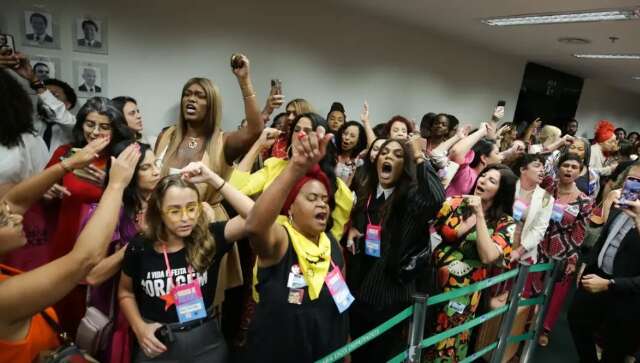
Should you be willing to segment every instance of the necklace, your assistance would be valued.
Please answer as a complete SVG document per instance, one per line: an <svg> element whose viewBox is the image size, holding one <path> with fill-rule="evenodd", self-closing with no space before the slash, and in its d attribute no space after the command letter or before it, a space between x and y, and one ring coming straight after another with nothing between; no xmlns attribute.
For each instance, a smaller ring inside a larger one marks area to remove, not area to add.
<svg viewBox="0 0 640 363"><path fill-rule="evenodd" d="M198 147L198 141L199 141L197 137L189 137L190 141L188 142L187 147L190 149L194 149Z"/></svg>

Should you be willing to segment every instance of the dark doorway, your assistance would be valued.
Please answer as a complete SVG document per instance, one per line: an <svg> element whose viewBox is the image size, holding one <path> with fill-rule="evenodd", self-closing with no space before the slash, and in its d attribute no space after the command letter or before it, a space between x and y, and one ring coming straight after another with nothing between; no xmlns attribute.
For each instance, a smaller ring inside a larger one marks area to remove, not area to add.
<svg viewBox="0 0 640 363"><path fill-rule="evenodd" d="M543 124L550 124L558 127L564 131L567 120L574 119L583 85L584 79L534 63L527 63L518 99L514 117L514 121L521 124L528 124L538 117L542 119Z"/></svg>

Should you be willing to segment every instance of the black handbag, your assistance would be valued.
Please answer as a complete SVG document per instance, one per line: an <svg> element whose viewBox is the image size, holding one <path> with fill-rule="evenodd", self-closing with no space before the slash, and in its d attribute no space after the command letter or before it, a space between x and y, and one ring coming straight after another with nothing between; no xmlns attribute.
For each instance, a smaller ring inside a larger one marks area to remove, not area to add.
<svg viewBox="0 0 640 363"><path fill-rule="evenodd" d="M100 363L99 362L77 346L75 344L69 337L68 335L56 321L44 311L39 314L41 314L44 319L56 333L62 343L60 347L51 353L45 356L44 362L47 363Z"/></svg>

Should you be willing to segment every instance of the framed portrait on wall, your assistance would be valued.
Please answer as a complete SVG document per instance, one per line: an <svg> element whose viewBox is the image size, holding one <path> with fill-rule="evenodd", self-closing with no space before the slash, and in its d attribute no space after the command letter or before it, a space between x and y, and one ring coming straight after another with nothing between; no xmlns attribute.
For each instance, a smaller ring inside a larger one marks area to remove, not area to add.
<svg viewBox="0 0 640 363"><path fill-rule="evenodd" d="M46 56L40 55L34 55L29 57L30 64L32 68L34 73L39 80L44 80L52 78L62 79L61 72L60 58Z"/></svg>
<svg viewBox="0 0 640 363"><path fill-rule="evenodd" d="M23 12L22 27L22 44L27 46L45 48L60 49L60 44L59 27L53 14L42 10L27 10Z"/></svg>
<svg viewBox="0 0 640 363"><path fill-rule="evenodd" d="M73 72L74 86L75 90L80 98L87 98L97 96L108 97L108 81L107 64L103 63L80 61L73 61L72 68Z"/></svg>
<svg viewBox="0 0 640 363"><path fill-rule="evenodd" d="M73 39L72 39L74 51L80 52L102 54L108 54L108 28L106 19L86 16L76 17L73 27Z"/></svg>

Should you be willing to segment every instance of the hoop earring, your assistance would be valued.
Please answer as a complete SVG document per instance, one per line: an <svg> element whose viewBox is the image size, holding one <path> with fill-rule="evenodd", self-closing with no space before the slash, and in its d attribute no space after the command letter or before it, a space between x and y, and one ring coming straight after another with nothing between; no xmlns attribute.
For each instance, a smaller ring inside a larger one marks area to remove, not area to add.
<svg viewBox="0 0 640 363"><path fill-rule="evenodd" d="M291 226L293 226L293 223L292 214L293 213L289 212L288 221Z"/></svg>

